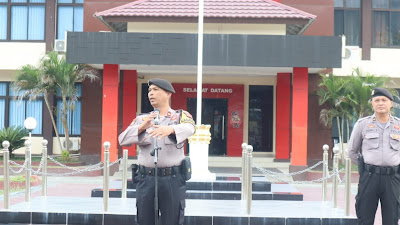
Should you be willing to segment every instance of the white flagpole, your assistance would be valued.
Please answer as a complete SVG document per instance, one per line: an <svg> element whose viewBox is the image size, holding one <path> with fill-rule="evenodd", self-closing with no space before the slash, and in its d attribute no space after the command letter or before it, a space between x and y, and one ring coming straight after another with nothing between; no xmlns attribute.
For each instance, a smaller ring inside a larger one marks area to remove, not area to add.
<svg viewBox="0 0 400 225"><path fill-rule="evenodd" d="M204 7L204 0L199 0L199 5L198 26L198 53L197 74L197 104L196 117L196 121L197 125L201 125L202 99L202 77L203 57L203 21L204 11L203 13Z"/></svg>
<svg viewBox="0 0 400 225"><path fill-rule="evenodd" d="M196 118L197 126L196 133L190 137L189 136L190 149L189 153L192 160L192 179L197 180L216 180L216 174L211 174L208 168L208 155L210 139L210 125L202 125L201 119L202 105L202 77L203 55L203 18L204 0L199 0L198 31L198 51L197 74L197 103Z"/></svg>

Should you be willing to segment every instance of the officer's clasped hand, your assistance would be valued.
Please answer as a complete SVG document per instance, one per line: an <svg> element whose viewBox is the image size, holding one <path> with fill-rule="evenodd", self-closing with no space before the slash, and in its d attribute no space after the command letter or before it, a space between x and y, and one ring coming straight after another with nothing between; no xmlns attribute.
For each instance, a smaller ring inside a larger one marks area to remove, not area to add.
<svg viewBox="0 0 400 225"><path fill-rule="evenodd" d="M155 123L153 121L154 119L157 115L158 114L154 112L152 113L144 120L143 121L139 126L139 130L144 130L142 131L149 129L147 128L153 127L151 126Z"/></svg>
<svg viewBox="0 0 400 225"><path fill-rule="evenodd" d="M149 135L152 137L156 138L161 139L174 133L174 129L172 127L168 126L153 125L151 126L155 128L149 132Z"/></svg>

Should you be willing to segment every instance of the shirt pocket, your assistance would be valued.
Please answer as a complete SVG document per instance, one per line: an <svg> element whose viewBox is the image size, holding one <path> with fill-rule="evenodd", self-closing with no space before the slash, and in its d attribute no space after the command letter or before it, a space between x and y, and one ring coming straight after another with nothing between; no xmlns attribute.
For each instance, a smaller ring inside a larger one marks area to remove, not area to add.
<svg viewBox="0 0 400 225"><path fill-rule="evenodd" d="M175 135L170 135L166 137L162 139L164 139L164 144L167 145L174 145L178 143L176 143L176 139Z"/></svg>
<svg viewBox="0 0 400 225"><path fill-rule="evenodd" d="M390 134L390 142L391 148L397 151L399 151L400 149L400 136L397 134Z"/></svg>
<svg viewBox="0 0 400 225"><path fill-rule="evenodd" d="M366 133L363 142L363 149L368 150L376 150L379 146L379 133Z"/></svg>

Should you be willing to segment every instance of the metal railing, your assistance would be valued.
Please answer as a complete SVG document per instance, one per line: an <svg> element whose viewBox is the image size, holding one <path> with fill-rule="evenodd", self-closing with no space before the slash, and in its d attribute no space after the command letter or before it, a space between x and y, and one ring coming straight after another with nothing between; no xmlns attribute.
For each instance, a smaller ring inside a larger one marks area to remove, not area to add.
<svg viewBox="0 0 400 225"><path fill-rule="evenodd" d="M103 170L103 197L104 211L108 212L109 188L109 175L110 167L117 163L123 162L122 171L123 174L122 179L122 197L126 199L127 193L127 183L128 151L125 149L123 153L123 157L111 163L110 162L109 151L110 145L109 141L104 143L104 161L94 165L81 169L67 166L59 162L47 155L47 147L48 141L44 139L42 142L43 149L42 150L42 157L39 166L37 170L33 170L31 164L31 144L29 140L25 141L25 162L21 165L9 159L9 149L10 143L4 140L2 144L3 148L4 174L4 209L9 209L10 205L10 190L9 186L10 180L10 172L18 174L25 170L26 175L25 188L25 201L30 203L31 197L31 174L42 174L42 196L47 196L47 176L64 176L80 174L81 173L99 170ZM47 173L47 159L49 159L61 167L74 171L72 172L55 174L57 173ZM19 170L12 169L11 164L19 168Z"/></svg>
<svg viewBox="0 0 400 225"><path fill-rule="evenodd" d="M303 184L318 183L322 182L322 200L327 201L328 184L327 186L328 179L332 179L332 207L337 209L338 189L339 184L345 183L345 215L350 216L351 181L351 160L346 156L346 163L344 169L339 169L339 148L334 146L333 151L334 155L332 173L329 173L328 160L328 155L329 145L323 145L323 160L310 167L301 171L290 173L274 172L258 166L252 162L252 155L253 147L244 143L242 145L242 185L241 196L242 201L246 203L246 211L249 215L251 213L252 181L252 170L253 166L256 168L266 176L278 181L293 184ZM307 181L297 181L293 180L293 176L307 172L322 164L322 177L315 180ZM343 179L340 179L340 173L345 171L345 175Z"/></svg>
<svg viewBox="0 0 400 225"><path fill-rule="evenodd" d="M329 173L328 162L328 154L329 146L323 145L323 160L304 170L292 173L283 173L271 171L260 167L254 164L252 159L253 147L244 143L242 145L242 175L241 180L242 182L241 199L246 208L247 214L251 214L252 198L252 170L254 166L265 175L273 178L279 181L295 184L300 184L317 183L322 182L322 194L323 201L327 201L327 180L332 178L332 197L333 207L337 208L337 196L339 183L345 182L345 210L346 216L350 216L351 180L351 160L346 156L345 163L345 176L342 181L339 175L344 169L338 169L338 156L339 150L336 146L333 149L334 156L332 174ZM110 146L110 142L104 142L104 162L93 165L83 169L71 168L60 163L47 155L47 140L42 140L43 152L39 167L36 171L31 168L31 143L25 140L25 163L21 165L9 159L9 142L5 140L2 144L3 148L4 172L4 208L8 209L10 205L9 192L9 181L10 170L14 173L21 173L24 169L26 173L25 201L29 203L31 195L30 178L31 174L42 174L42 196L47 196L47 176L52 175L62 176L69 175L73 175L85 172L99 170L103 170L103 195L104 211L108 212L109 194L109 168L116 163L122 162L122 198L127 198L127 166L128 150L123 149L123 158L118 159L114 162L110 163L110 157L109 152ZM292 176L307 172L323 163L323 177L316 180L308 181L293 181ZM52 174L47 172L47 158L61 166L74 171L70 173ZM21 168L17 172L11 168L10 163ZM284 178L281 177L289 177L292 179Z"/></svg>

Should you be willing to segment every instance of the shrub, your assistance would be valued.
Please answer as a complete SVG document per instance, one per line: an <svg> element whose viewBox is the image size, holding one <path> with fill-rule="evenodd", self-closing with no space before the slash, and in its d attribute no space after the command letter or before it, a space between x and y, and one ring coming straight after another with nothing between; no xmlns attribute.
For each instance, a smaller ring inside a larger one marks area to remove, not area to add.
<svg viewBox="0 0 400 225"><path fill-rule="evenodd" d="M62 150L61 155L61 160L64 161L70 161L71 157L70 159L70 154L68 150Z"/></svg>
<svg viewBox="0 0 400 225"><path fill-rule="evenodd" d="M10 153L10 157L13 158L13 151L24 146L24 141L25 143L24 137L28 136L30 134L29 133L24 127L20 126L9 126L11 127L4 128L0 130L0 144L2 144L6 139L10 144L9 149Z"/></svg>

